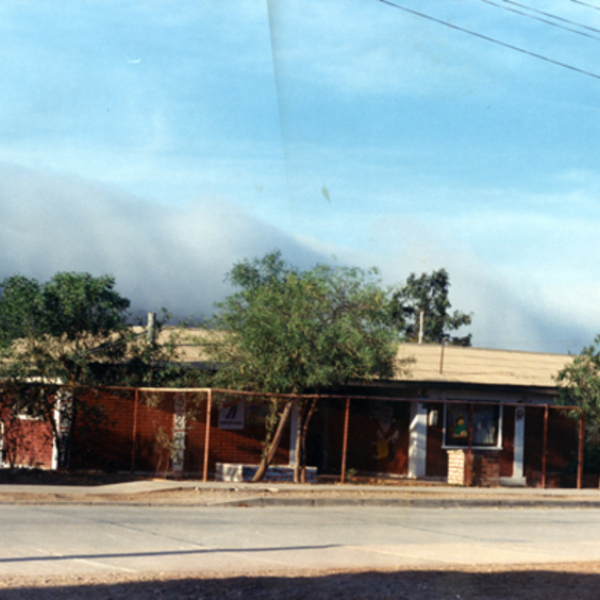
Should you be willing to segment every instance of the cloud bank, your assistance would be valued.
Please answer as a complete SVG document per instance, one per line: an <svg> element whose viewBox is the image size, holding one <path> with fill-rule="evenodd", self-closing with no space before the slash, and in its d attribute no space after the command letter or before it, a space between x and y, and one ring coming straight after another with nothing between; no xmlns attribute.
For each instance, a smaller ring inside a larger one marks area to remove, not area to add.
<svg viewBox="0 0 600 600"><path fill-rule="evenodd" d="M215 301L220 299L230 290L223 278L234 262L262 255L279 248L288 261L304 268L324 259L322 255L274 227L264 223L223 202L202 198L178 208L149 203L115 190L78 179L62 177L4 164L0 166L0 278L18 273L44 281L58 271L87 271L95 275L106 274L115 275L119 292L131 299L134 312L157 310L164 306L179 318L209 314Z"/></svg>
<svg viewBox="0 0 600 600"><path fill-rule="evenodd" d="M558 299L552 289L529 277L527 281L506 276L462 245L440 239L414 221L392 219L371 232L381 242L375 252L350 250L306 237L296 237L247 214L232 205L206 197L176 207L150 203L108 186L0 163L0 279L18 273L44 281L59 271L87 271L95 275L110 274L116 277L118 292L131 299L134 315L166 307L177 318L209 316L215 303L232 290L223 278L235 262L280 249L288 262L305 269L319 262L331 262L336 254L339 263L381 267L384 284L401 285L411 271L427 272L444 267L450 272L452 285L450 297L454 308L475 314L470 328L475 346L558 352L577 351L590 342L600 324L581 317L590 311L571 310L585 301L586 294L570 303L564 297L565 289Z"/></svg>

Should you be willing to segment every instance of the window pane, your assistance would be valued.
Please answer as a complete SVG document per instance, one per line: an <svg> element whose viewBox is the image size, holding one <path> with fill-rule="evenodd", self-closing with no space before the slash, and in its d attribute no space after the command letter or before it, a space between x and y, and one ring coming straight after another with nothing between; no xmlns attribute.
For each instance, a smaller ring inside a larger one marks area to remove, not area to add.
<svg viewBox="0 0 600 600"><path fill-rule="evenodd" d="M487 407L485 408L475 408L473 416L473 445L480 446L496 446L498 438L499 407Z"/></svg>
<svg viewBox="0 0 600 600"><path fill-rule="evenodd" d="M446 407L446 445L453 446L468 446L469 422L469 410L467 404L448 404Z"/></svg>
<svg viewBox="0 0 600 600"><path fill-rule="evenodd" d="M500 406L478 406L474 404L473 409L473 434L472 446L484 446L497 447L499 439L500 419ZM469 432L470 406L464 402L459 404L446 404L445 446L469 446Z"/></svg>

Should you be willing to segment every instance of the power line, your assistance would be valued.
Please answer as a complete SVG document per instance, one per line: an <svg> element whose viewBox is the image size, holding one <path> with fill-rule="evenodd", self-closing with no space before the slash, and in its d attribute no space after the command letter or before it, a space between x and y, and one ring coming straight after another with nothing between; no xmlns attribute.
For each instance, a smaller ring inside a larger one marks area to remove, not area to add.
<svg viewBox="0 0 600 600"><path fill-rule="evenodd" d="M498 8L544 23L553 27L559 28L579 35L600 41L600 37L560 24L547 19L535 16L514 8L500 4L491 0L480 0L480 1ZM525 6L517 2L513 2L510 0L503 0L505 3L521 7L531 11L559 21L574 25L600 34L600 30L593 27L586 26L570 20Z"/></svg>
<svg viewBox="0 0 600 600"><path fill-rule="evenodd" d="M581 0L570 0L573 2L596 10L600 10L600 7L588 3Z"/></svg>
<svg viewBox="0 0 600 600"><path fill-rule="evenodd" d="M377 0L380 2L402 11L406 12L470 35L501 46L558 66L562 67L580 74L585 75L600 80L600 75L556 60L551 58L507 43L491 37L453 24L395 3L388 0Z"/></svg>
<svg viewBox="0 0 600 600"><path fill-rule="evenodd" d="M521 3L517 2L513 0L503 0L503 2L520 7L535 13L550 17L556 20L580 27L594 32L600 33L600 29L590 26L562 17L553 14L529 7Z"/></svg>

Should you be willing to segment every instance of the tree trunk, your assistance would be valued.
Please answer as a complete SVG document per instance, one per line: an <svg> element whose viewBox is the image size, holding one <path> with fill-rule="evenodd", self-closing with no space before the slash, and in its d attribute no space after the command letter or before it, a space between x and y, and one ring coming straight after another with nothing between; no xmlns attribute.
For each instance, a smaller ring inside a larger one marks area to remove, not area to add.
<svg viewBox="0 0 600 600"><path fill-rule="evenodd" d="M268 467L271 463L277 450L286 424L294 402L290 400L286 404L280 417L278 425L275 433L268 450L261 462L257 471L252 479L252 482L257 482L262 480Z"/></svg>
<svg viewBox="0 0 600 600"><path fill-rule="evenodd" d="M302 411L299 417L299 421L300 425L296 442L296 463L294 471L294 483L306 483L306 435L310 421L315 411L317 402L317 398L313 398L308 406L307 411Z"/></svg>
<svg viewBox="0 0 600 600"><path fill-rule="evenodd" d="M300 432L303 419L303 414L305 406L304 402L298 401L295 403L298 408L298 430L295 441L295 457L296 457L294 466L293 481L295 483L300 483L300 471L302 463L301 454L301 436Z"/></svg>

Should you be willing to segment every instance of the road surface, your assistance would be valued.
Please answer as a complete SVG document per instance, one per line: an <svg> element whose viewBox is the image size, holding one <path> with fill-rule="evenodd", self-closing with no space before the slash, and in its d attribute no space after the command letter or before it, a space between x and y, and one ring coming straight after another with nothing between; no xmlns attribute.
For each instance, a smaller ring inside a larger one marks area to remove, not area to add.
<svg viewBox="0 0 600 600"><path fill-rule="evenodd" d="M112 573L149 573L190 572L198 575L209 574L233 575L320 569L385 569L403 567L439 567L452 565L523 564L581 561L600 561L600 513L594 510L514 509L414 509L351 507L325 508L293 508L139 507L132 506L0 505L0 576L45 576Z"/></svg>

